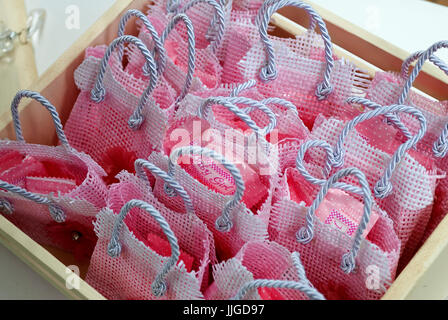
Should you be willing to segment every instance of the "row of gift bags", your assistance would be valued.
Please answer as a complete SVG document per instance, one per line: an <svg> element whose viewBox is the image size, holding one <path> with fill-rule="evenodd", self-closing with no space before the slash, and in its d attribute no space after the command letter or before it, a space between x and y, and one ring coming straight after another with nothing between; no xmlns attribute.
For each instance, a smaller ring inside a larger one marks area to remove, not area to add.
<svg viewBox="0 0 448 320"><path fill-rule="evenodd" d="M72 252L79 261L90 260L86 281L109 299L379 299L448 211L447 192L448 110L445 102L436 101L410 88L427 59L448 73L448 66L433 54L448 43L438 42L425 51L415 53L404 62L402 73L378 72L373 79L353 64L334 55L332 42L322 18L305 2L293 0L268 1L227 0L164 1L149 4L147 13L132 9L121 18L117 38L110 44L86 49L84 61L73 74L80 93L64 128L55 107L37 92L20 91L11 104L16 141L0 141L0 207L2 214L39 243ZM25 143L17 109L22 97L38 100L51 113L60 144L54 147ZM310 15L309 32L292 40L268 34L270 16L285 6L297 6ZM123 34L127 23L133 16L138 19L139 37ZM417 59L416 67L409 73L410 65Z"/></svg>

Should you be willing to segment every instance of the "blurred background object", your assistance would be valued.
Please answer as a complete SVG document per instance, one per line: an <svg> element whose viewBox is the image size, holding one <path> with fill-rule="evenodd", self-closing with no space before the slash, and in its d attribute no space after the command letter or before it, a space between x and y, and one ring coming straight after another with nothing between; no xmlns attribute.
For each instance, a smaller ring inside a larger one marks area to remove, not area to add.
<svg viewBox="0 0 448 320"><path fill-rule="evenodd" d="M24 0L0 0L0 99L0 113L9 107L10 102L19 88L27 88L38 77L35 59L32 44L28 36L29 32L36 34L43 21L43 11L33 11L29 19L25 5Z"/></svg>
<svg viewBox="0 0 448 320"><path fill-rule="evenodd" d="M24 0L28 12L37 8L43 8L47 13L46 19L38 45L35 45L34 50L38 74L40 77L83 33L113 5L116 0Z"/></svg>

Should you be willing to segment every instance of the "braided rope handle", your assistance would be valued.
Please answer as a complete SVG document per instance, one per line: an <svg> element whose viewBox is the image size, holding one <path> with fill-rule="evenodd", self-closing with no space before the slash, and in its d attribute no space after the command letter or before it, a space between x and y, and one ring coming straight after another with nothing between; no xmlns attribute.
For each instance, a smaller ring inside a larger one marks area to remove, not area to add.
<svg viewBox="0 0 448 320"><path fill-rule="evenodd" d="M27 90L20 90L15 96L11 104L11 110L14 128L15 129L16 139L21 142L25 142L19 117L18 107L20 103L23 98L30 98L38 102L48 110L51 116L56 129L56 133L61 144L67 150L73 150L69 143L63 130L63 127L58 113L56 109L48 100L38 93L33 91Z"/></svg>
<svg viewBox="0 0 448 320"><path fill-rule="evenodd" d="M433 57L435 52L442 48L448 48L448 41L444 40L446 41L441 41L434 44L424 52L420 56L413 70L403 88L403 90L397 104L404 104L408 97L411 89L417 77L421 71L425 62L429 59L434 60L436 58L430 58ZM445 71L445 67L441 70Z"/></svg>
<svg viewBox="0 0 448 320"><path fill-rule="evenodd" d="M134 208L139 208L149 213L159 224L167 238L171 247L171 257L167 260L162 269L157 275L151 287L155 297L160 297L166 294L167 289L166 278L171 269L175 267L180 257L180 250L177 239L164 217L152 205L140 200L131 200L123 206L119 214L116 219L109 244L108 245L108 253L112 258L116 258L120 256L122 249L120 242L120 235L124 222L124 220L128 213Z"/></svg>
<svg viewBox="0 0 448 320"><path fill-rule="evenodd" d="M180 0L167 0L166 7L167 14L168 13L175 13L178 9L180 5Z"/></svg>
<svg viewBox="0 0 448 320"><path fill-rule="evenodd" d="M241 104L248 105L248 108L241 110L246 114L256 109L261 111L266 114L269 119L269 124L261 131L264 137L265 136L272 132L277 126L277 119L275 115L271 109L266 106L263 102L259 102L255 100L245 97L241 97L238 96L234 97L212 97L204 101L200 108L199 114L203 116L207 117L210 110L210 106L214 103L218 103L224 100L229 102L234 105ZM240 117L241 113L238 112L237 116ZM232 107L232 112L234 111ZM243 122L245 120L242 118Z"/></svg>
<svg viewBox="0 0 448 320"><path fill-rule="evenodd" d="M410 66L422 56L425 52L426 51L417 51L411 55L403 62L401 72L401 76L404 80L409 78L409 72ZM446 74L448 75L448 65L442 60L438 57L434 55L429 57L429 61L431 62L440 69Z"/></svg>
<svg viewBox="0 0 448 320"><path fill-rule="evenodd" d="M4 181L0 181L0 189L2 189L21 196L24 198L39 204L47 205L51 216L56 222L61 223L65 222L66 216L64 211L49 199L40 195L33 193L29 192L24 189ZM4 213L9 214L13 214L14 208L10 202L4 199L1 199L0 203Z"/></svg>
<svg viewBox="0 0 448 320"><path fill-rule="evenodd" d="M195 38L194 27L189 17L185 14L177 14L169 23L163 32L161 38L161 40L164 44L168 36L175 26L179 21L183 21L186 26L188 41L188 68L185 82L180 94L176 100L176 103L180 103L184 99L191 87L195 71L196 65L195 66L196 58L196 47Z"/></svg>
<svg viewBox="0 0 448 320"><path fill-rule="evenodd" d="M260 18L265 14L266 8L278 1L279 0L265 0L259 10L255 20L255 25L259 25L260 23ZM317 25L317 23L309 13L310 23L309 30L315 30Z"/></svg>
<svg viewBox="0 0 448 320"><path fill-rule="evenodd" d="M221 163L229 172L233 177L236 187L235 193L231 200L228 201L225 206L220 217L216 221L216 229L221 232L228 232L233 228L233 224L231 220L230 214L233 208L239 204L243 198L245 187L244 181L239 170L235 165L231 163L223 156L213 150L200 147L193 147L184 147L173 150L169 158L169 166L168 173L170 177L174 177L176 164L177 165L178 158L185 155L189 156L194 155L211 158ZM170 190L169 186L166 190Z"/></svg>
<svg viewBox="0 0 448 320"><path fill-rule="evenodd" d="M362 218L356 232L351 250L342 257L341 268L346 274L353 272L356 266L356 262L355 260L363 238L363 234L366 229L370 219L373 200L369 185L365 176L358 168L347 168L339 171L331 177L326 182L322 187L314 202L308 209L306 217L306 226L301 228L296 235L297 241L303 244L307 244L311 242L314 236L314 230L315 212L318 209L329 189L334 187L337 182L341 179L351 175L355 176L360 183L364 201L364 209Z"/></svg>
<svg viewBox="0 0 448 320"><path fill-rule="evenodd" d="M249 282L242 286L238 292L231 300L242 300L250 292L263 287L285 289L293 289L302 292L307 295L310 300L325 300L325 298L319 291L311 285L306 276L304 268L301 262L299 253L295 252L290 256L297 271L299 276L299 282L292 281L280 280L275 280L259 279Z"/></svg>
<svg viewBox="0 0 448 320"><path fill-rule="evenodd" d="M214 24L209 27L213 30L215 37L210 46L212 52L215 53L219 47L222 41L224 35L225 29L225 14L222 6L217 1L213 0L193 0L187 4L183 7L177 10L177 13L185 13L191 8L201 3L205 3L211 5L215 10L215 14L212 22ZM217 19L217 23L214 23L215 19Z"/></svg>
<svg viewBox="0 0 448 320"><path fill-rule="evenodd" d="M257 82L256 80L250 80L246 82L238 85L231 91L230 96L231 97L236 97L240 95L243 92L252 88L256 86Z"/></svg>
<svg viewBox="0 0 448 320"><path fill-rule="evenodd" d="M264 133L262 129L260 129L250 116L241 109L237 107L234 103L230 102L229 97L211 97L204 100L198 110L198 117L205 119L209 118L209 113L211 110L211 106L216 104L222 106L226 108L233 113L238 117L250 128L259 136L264 136ZM258 102L253 102L258 104Z"/></svg>
<svg viewBox="0 0 448 320"><path fill-rule="evenodd" d="M322 18L312 7L302 1L294 0L281 0L273 3L263 11L259 11L262 17L258 17L261 40L264 44L267 57L267 64L261 69L260 76L261 80L265 82L275 80L279 74L276 65L276 55L272 43L267 34L267 30L270 19L273 13L286 6L294 6L298 8L303 9L308 12L308 13L317 24L321 32L321 35L324 41L326 65L323 82L317 86L316 95L319 100L324 100L330 95L333 90L331 83L331 74L334 67L333 49L330 35Z"/></svg>
<svg viewBox="0 0 448 320"><path fill-rule="evenodd" d="M351 121L347 123L339 137L336 145L334 149L333 159L328 161L328 164L334 167L341 167L344 162L344 144L345 140L351 131L359 124L375 117L392 113L407 113L416 117L420 124L420 128L417 134L413 136L400 146L394 154L388 166L387 166L384 174L375 186L374 191L377 198L382 199L386 198L392 193L393 187L391 181L390 181L394 172L403 159L406 153L417 145L427 132L427 123L425 118L421 111L411 106L401 105L382 106L364 98L353 97L347 100L348 103L375 106L375 109L364 113L358 116Z"/></svg>
<svg viewBox="0 0 448 320"><path fill-rule="evenodd" d="M291 102L287 100L280 98L274 97L273 97L265 99L261 101L261 103L267 106L273 104L281 105L285 107L292 112L294 116L299 117L299 115L297 107ZM243 92L252 88L256 86L257 83L256 80L250 80L237 86L233 89L230 95L230 97L237 97ZM248 113L252 112L255 108L253 107L248 107L244 112Z"/></svg>
<svg viewBox="0 0 448 320"><path fill-rule="evenodd" d="M158 82L157 67L153 56L141 40L133 36L125 35L114 40L108 48L101 62L100 70L97 77L94 87L91 93L91 99L98 104L104 100L106 93L103 83L105 74L108 66L108 62L113 52L116 48L124 43L131 43L137 46L145 57L151 73L149 86L145 90L135 111L128 121L129 127L137 131L141 126L144 120L144 118L142 114L143 110L147 103L149 98L156 87Z"/></svg>
<svg viewBox="0 0 448 320"><path fill-rule="evenodd" d="M183 187L172 177L166 172L161 169L152 163L146 160L142 159L135 160L135 167L136 173L139 178L143 180L149 185L149 180L144 169L148 170L154 175L165 181L165 184L169 186L170 190L174 190L175 192L174 196L179 195L182 199L184 203L187 213L193 215L195 214L194 208L190 197Z"/></svg>
<svg viewBox="0 0 448 320"><path fill-rule="evenodd" d="M333 149L326 141L320 140L314 140L312 141L308 141L302 144L298 152L296 160L296 168L306 180L312 184L322 186L328 181L326 180L317 178L311 175L304 165L304 158L306 154L310 149L315 148L322 148L326 153L328 159L332 159L334 155L333 154ZM337 182L333 186L333 188L339 189L354 193L362 196L362 190L358 187L349 184ZM327 163L324 173L325 177L326 177L330 174L331 168Z"/></svg>
<svg viewBox="0 0 448 320"><path fill-rule="evenodd" d="M164 71L166 67L167 52L156 29L149 20L145 14L140 11L135 9L131 9L126 12L122 17L119 24L118 33L118 37L124 36L125 30L126 25L129 19L133 16L141 20L151 36L155 44L154 53L158 53L159 57L157 61L158 67L158 75L160 76ZM124 45L120 45L118 49L118 60L122 62L124 51ZM151 75L150 69L150 65L146 63L143 68L143 74L147 76Z"/></svg>

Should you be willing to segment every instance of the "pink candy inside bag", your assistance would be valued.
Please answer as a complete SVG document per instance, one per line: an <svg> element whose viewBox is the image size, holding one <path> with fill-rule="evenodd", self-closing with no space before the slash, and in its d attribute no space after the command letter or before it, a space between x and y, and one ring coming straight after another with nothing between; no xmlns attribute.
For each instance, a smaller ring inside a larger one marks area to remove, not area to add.
<svg viewBox="0 0 448 320"><path fill-rule="evenodd" d="M341 190L331 189L325 197L316 212L316 217L324 224L330 225L351 237L353 237L358 227L362 217L363 211L363 203ZM294 167L287 169L284 177L286 190L290 194L290 199L298 204L305 203L308 207L312 204L316 188L311 186L307 186L308 183ZM377 212L373 211L368 225L364 232L363 237L367 238L368 234L373 228L379 217ZM309 191L314 188L313 192Z"/></svg>

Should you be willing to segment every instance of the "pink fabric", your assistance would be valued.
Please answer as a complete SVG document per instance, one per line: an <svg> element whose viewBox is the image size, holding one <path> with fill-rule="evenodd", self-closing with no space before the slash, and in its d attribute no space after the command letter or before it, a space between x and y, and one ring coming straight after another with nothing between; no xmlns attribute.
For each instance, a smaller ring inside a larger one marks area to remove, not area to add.
<svg viewBox="0 0 448 320"><path fill-rule="evenodd" d="M95 103L89 98L100 67L102 52L106 49L104 45L96 48L91 48L86 51L86 57L82 64L75 70L75 82L81 91L65 127L67 137L72 146L81 151L88 153L93 159L106 168L111 168L112 172L106 172L110 176L126 168L116 168L117 164L111 163L109 155L118 149L126 153L131 153L137 158L146 158L153 150L160 150L167 122L174 112L174 103L175 96L173 91L165 81L160 81L158 86L149 102L143 110L144 122L138 130L131 129L128 124L129 119L138 105L143 91L148 85L147 79L139 79L122 70L122 66L118 62L116 53L112 54L111 60L104 79L104 86L106 93L104 101L100 103Z"/></svg>
<svg viewBox="0 0 448 320"><path fill-rule="evenodd" d="M98 242L92 257L86 280L90 284L109 299L142 300L156 300L151 291L151 285L167 258L168 252L160 252L161 248L153 249L147 239L154 241L154 237L165 240L166 238L157 222L146 212L139 209L133 209L125 219L120 238L123 253L117 258L111 258L107 253L107 247L110 240L114 224L121 207L129 201L135 199L140 199L154 206L167 221L177 238L181 250L186 263L180 263L167 275L167 294L159 300L187 300L204 299L201 290L209 286L209 269L210 263L215 263L216 259L212 234L207 228L197 217L186 214L183 207L179 210L172 210L167 208L162 199L153 194L146 184L140 179L126 172L122 172L118 177L121 182L111 186L108 201L108 208L103 209L98 215L95 224L95 231L98 237ZM188 257L193 257L192 270L188 271L187 267L191 262Z"/></svg>
<svg viewBox="0 0 448 320"><path fill-rule="evenodd" d="M236 256L213 267L213 274L214 282L208 289L205 295L208 300L228 300L234 297L245 283L258 279L294 281L304 280L298 278L297 271L293 265L290 252L280 245L274 242L258 242L254 241L246 244ZM301 292L290 289L279 289L261 288L250 292L246 295L245 299L250 300L308 300L307 296Z"/></svg>
<svg viewBox="0 0 448 320"><path fill-rule="evenodd" d="M3 172L3 180L49 198L56 205L64 211L67 220L63 223L56 223L50 214L48 205L38 204L13 193L0 190L0 197L10 202L13 208L13 214L4 216L39 244L51 246L65 251L74 254L77 259L88 259L92 252L96 239L93 232L93 221L100 208L104 207L107 194L107 190L102 178L106 173L89 156L75 151L71 152L66 151L62 146L54 147L28 144L20 142L2 141L0 145L0 155L14 154L17 160L22 158L22 162L17 162L7 171ZM8 172L15 172L13 180ZM78 235L75 239L74 234Z"/></svg>

